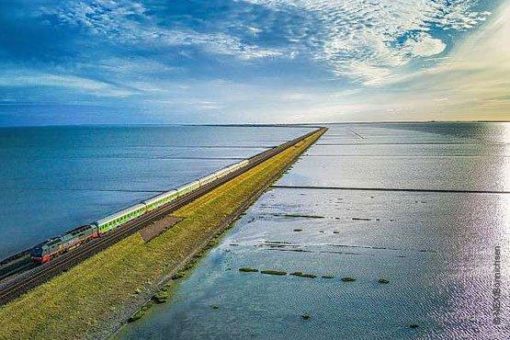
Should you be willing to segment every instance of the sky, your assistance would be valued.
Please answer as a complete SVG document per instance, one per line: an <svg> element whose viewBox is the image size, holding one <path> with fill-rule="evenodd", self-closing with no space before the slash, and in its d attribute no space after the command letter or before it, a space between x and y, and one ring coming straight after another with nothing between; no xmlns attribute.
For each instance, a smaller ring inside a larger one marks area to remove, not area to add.
<svg viewBox="0 0 510 340"><path fill-rule="evenodd" d="M492 120L510 120L510 1L444 0L195 0L188 1L136 0L1 0L0 5L0 126L69 124L250 123L290 123L358 121Z"/></svg>

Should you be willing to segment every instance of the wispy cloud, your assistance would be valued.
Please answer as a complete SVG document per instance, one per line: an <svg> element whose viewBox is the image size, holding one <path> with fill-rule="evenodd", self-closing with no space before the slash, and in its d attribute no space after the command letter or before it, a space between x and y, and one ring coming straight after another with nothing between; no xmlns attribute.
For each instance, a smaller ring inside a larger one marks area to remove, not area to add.
<svg viewBox="0 0 510 340"><path fill-rule="evenodd" d="M413 56L426 57L433 56L439 54L445 50L446 45L441 39L433 38L429 35L422 32L412 35L408 38L402 46L401 51L405 53Z"/></svg>
<svg viewBox="0 0 510 340"><path fill-rule="evenodd" d="M495 119L506 120L510 119L510 45L502 43L510 36L510 3L505 3L495 10L496 15L479 30L458 42L448 55L429 67L386 74L373 74L372 77L385 77L385 82L373 84L367 87L349 87L345 89L336 89L332 87L317 89L300 88L299 84L294 84L283 89L269 90L260 87L246 86L239 88L240 94L232 91L227 105L231 107L236 106L243 107L245 115L252 116L258 112L276 112L288 121L299 122L335 121L420 120L460 120ZM356 72L385 72L378 69L372 70L361 62ZM274 120L274 115L267 114L259 116L261 120L268 121ZM252 102L261 103L254 106L241 93L252 93ZM427 49L419 53L425 56L429 54ZM430 49L441 49L432 43ZM416 35L413 39L420 40L422 36ZM410 44L408 48L416 48ZM226 100L218 98L218 102Z"/></svg>
<svg viewBox="0 0 510 340"><path fill-rule="evenodd" d="M314 14L318 18L324 29L317 32L318 36L307 38L314 49L312 53L315 59L327 62L337 75L344 76L369 84L382 82L396 69L407 64L417 57L433 56L444 52L446 45L439 36L441 31L450 30L463 31L474 27L487 18L490 13L486 11L480 12L472 10L477 1L469 0L438 1L416 0L384 0L375 2L368 0L251 0L251 2L268 6L278 9L292 7ZM315 25L318 23L314 20L308 24Z"/></svg>
<svg viewBox="0 0 510 340"><path fill-rule="evenodd" d="M397 120L404 119L419 120L442 119L458 120L495 119L506 120L510 119L510 46L502 42L507 40L510 35L510 3L503 3L496 11L496 15L481 29L457 44L448 57L441 59L439 63L430 67L409 72L402 72L389 76L386 83L345 96L339 96L336 103L323 111L323 119L337 120L341 119L356 120ZM363 110L357 114L352 110L344 110L346 105L363 105Z"/></svg>
<svg viewBox="0 0 510 340"><path fill-rule="evenodd" d="M234 56L246 60L269 57L275 57L283 55L281 51L248 44L243 42L237 37L221 32L204 33L195 31L191 28L171 29L159 24L158 20L141 2L125 0L95 0L91 1L66 1L55 7L41 7L41 16L46 19L50 26L54 23L49 19L57 19L58 24L74 26L87 31L94 35L100 36L113 42L148 48L152 47L161 48L168 46L197 46L209 53Z"/></svg>
<svg viewBox="0 0 510 340"><path fill-rule="evenodd" d="M23 102L81 103L124 108L155 115L161 120L188 117L190 122L208 118L215 121L288 121L406 119L457 117L462 110L472 110L474 115L486 112L499 115L507 105L510 74L508 45L504 44L510 34L507 24L510 15L491 3L474 0L248 0L171 1L158 0L40 0L21 2L17 5L0 3L0 22L0 101Z"/></svg>
<svg viewBox="0 0 510 340"><path fill-rule="evenodd" d="M284 13L302 13L307 20L291 23L283 21L287 31L280 32L289 43L278 48L262 46L229 32L199 32L190 27L167 27L141 2L125 0L95 1L65 1L56 7L43 7L40 14L52 24L50 18L57 19L58 24L74 26L118 43L157 48L168 46L196 46L209 53L236 57L243 60L248 60L271 57L293 58L300 54L309 54L313 59L327 63L335 74L369 85L382 82L397 69L420 57L429 57L441 54L447 47L440 33L449 30L461 31L471 29L487 18L490 13L486 11L480 12L473 10L476 0L457 0L441 2L430 0L407 0L403 1L385 0L376 3L366 0L250 0L246 2ZM244 26L246 32L255 36L261 34L275 19L260 17L258 27ZM225 15L231 27L243 27L242 17Z"/></svg>
<svg viewBox="0 0 510 340"><path fill-rule="evenodd" d="M0 87L31 87L35 86L40 87L66 88L73 89L93 94L98 96L115 97L127 97L137 92L133 88L129 88L116 84L104 82L96 80L69 75L61 75L41 73L35 70L26 70L22 71L10 72L5 73L0 76Z"/></svg>

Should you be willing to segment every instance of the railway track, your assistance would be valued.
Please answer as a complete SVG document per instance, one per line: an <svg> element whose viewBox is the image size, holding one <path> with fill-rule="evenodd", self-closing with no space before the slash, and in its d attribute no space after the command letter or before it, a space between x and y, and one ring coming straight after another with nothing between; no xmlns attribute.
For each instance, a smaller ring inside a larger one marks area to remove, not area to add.
<svg viewBox="0 0 510 340"><path fill-rule="evenodd" d="M17 274L31 269L37 267L37 264L31 261L32 260L28 257L23 263L20 263L15 266L11 269L7 271L7 270L0 274L0 282L1 282L8 278L12 277Z"/></svg>
<svg viewBox="0 0 510 340"><path fill-rule="evenodd" d="M166 205L154 210L126 223L105 236L86 243L54 259L47 263L37 266L28 270L10 278L5 279L0 285L0 305L5 304L31 289L45 282L59 274L66 271L86 259L96 254L121 240L126 237L135 233L155 221L206 194L217 187L229 181L299 142L318 132L322 134L327 130L324 128L320 128L302 136L267 150L248 159L250 164L222 178L216 180Z"/></svg>

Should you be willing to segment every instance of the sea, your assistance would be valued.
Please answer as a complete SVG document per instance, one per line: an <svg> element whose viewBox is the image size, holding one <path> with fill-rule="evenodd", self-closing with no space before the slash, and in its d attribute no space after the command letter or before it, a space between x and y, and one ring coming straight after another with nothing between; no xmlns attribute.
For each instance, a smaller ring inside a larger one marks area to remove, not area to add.
<svg viewBox="0 0 510 340"><path fill-rule="evenodd" d="M219 244L204 257L190 275L178 283L172 302L154 306L145 317L124 327L116 336L122 339L504 339L510 338L510 168L510 123L414 123L330 124L328 132L298 160L292 168L246 212L225 235ZM267 275L262 270L282 271L288 275ZM260 272L241 272L240 268L256 269Z"/></svg>
<svg viewBox="0 0 510 340"><path fill-rule="evenodd" d="M177 187L313 130L309 127L249 126L200 126L144 125L140 126L61 126L0 128L0 259L15 254L49 238L81 225L88 224L100 218L163 192Z"/></svg>

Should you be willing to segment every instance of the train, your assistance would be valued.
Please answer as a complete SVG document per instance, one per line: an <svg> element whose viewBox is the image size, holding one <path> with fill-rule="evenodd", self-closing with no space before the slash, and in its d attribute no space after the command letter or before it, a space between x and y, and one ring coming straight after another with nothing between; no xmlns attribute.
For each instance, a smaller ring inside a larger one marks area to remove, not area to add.
<svg viewBox="0 0 510 340"><path fill-rule="evenodd" d="M45 263L85 243L108 234L126 223L163 206L200 188L218 179L220 179L250 164L249 160L245 160L229 166L197 180L153 197L86 225L80 226L69 231L64 234L51 238L37 245L30 250L30 255L33 261L37 263Z"/></svg>

